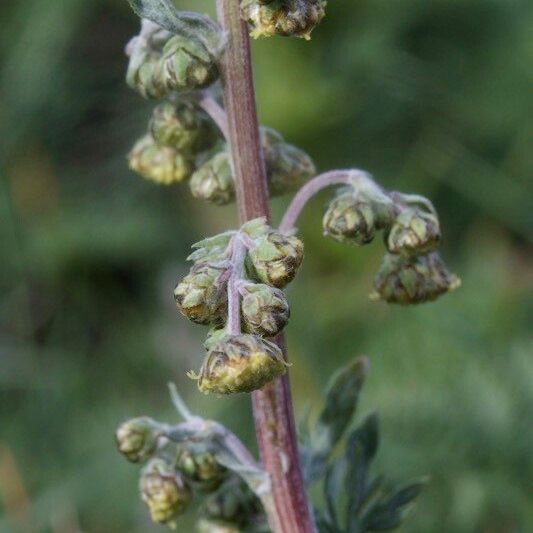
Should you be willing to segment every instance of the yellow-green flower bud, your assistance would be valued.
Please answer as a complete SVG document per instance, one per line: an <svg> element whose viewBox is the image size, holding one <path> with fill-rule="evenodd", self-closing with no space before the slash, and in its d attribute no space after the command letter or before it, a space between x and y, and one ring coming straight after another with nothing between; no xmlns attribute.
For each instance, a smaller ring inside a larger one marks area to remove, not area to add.
<svg viewBox="0 0 533 533"><path fill-rule="evenodd" d="M153 138L158 144L166 145L175 149L186 155L194 155L210 147L213 143L216 137L210 121L205 113L191 102L181 101L176 104L166 102L159 105L154 109L149 128Z"/></svg>
<svg viewBox="0 0 533 533"><path fill-rule="evenodd" d="M302 262L304 253L303 243L296 236L285 235L275 231L271 231L256 240L256 246L248 252L249 261L247 265L251 276L262 282L274 287L282 288L293 280Z"/></svg>
<svg viewBox="0 0 533 533"><path fill-rule="evenodd" d="M255 38L262 37L268 37L276 35L301 37L309 40L312 31L325 15L325 9L326 2L322 0L273 0L267 3L259 0L242 0L241 9L243 19L247 20L251 27L251 36Z"/></svg>
<svg viewBox="0 0 533 533"><path fill-rule="evenodd" d="M221 520L213 520L202 518L197 523L197 533L242 533L244 530L237 525L233 523Z"/></svg>
<svg viewBox="0 0 533 533"><path fill-rule="evenodd" d="M246 334L239 335L229 335L216 344L208 353L200 370L198 385L200 391L206 393L227 394L249 392L259 389L275 378L285 373L287 366L283 358L283 354L277 345L257 336Z"/></svg>
<svg viewBox="0 0 533 533"><path fill-rule="evenodd" d="M394 222L390 230L386 236L386 242L388 250L392 253L405 255L422 254L435 250L438 246L441 238L440 227L438 219L433 213L426 212L415 208L407 208L402 210Z"/></svg>
<svg viewBox="0 0 533 533"><path fill-rule="evenodd" d="M140 93L144 98L161 99L167 95L168 91L164 83L163 74L163 66L161 60L161 53L150 49L145 46L134 51L131 56L129 61L126 79L128 86Z"/></svg>
<svg viewBox="0 0 533 533"><path fill-rule="evenodd" d="M195 487L207 493L216 490L227 477L228 473L227 469L219 464L212 453L206 452L202 452L196 453L190 450L184 448L180 448L176 460L176 466L189 482Z"/></svg>
<svg viewBox="0 0 533 533"><path fill-rule="evenodd" d="M160 459L152 459L143 470L139 482L139 489L141 497L148 507L153 521L159 523L175 528L177 517L183 513L189 505L192 499L192 494L183 477L164 461Z"/></svg>
<svg viewBox="0 0 533 533"><path fill-rule="evenodd" d="M158 432L157 431L157 423L149 417L139 417L127 421L121 424L117 429L115 436L118 449L130 462L137 463L143 463L152 455L156 448Z"/></svg>
<svg viewBox="0 0 533 533"><path fill-rule="evenodd" d="M460 279L449 271L443 261L437 253L431 253L426 255L406 257L400 255L386 254L381 267L374 280L375 292L370 295L375 299L381 299L390 303L409 304L416 304L434 300L441 295L454 290L460 286Z"/></svg>
<svg viewBox="0 0 533 533"><path fill-rule="evenodd" d="M235 197L235 187L228 153L222 152L217 154L202 165L192 176L190 182L191 193L195 198L205 200L217 205L226 205L233 201Z"/></svg>
<svg viewBox="0 0 533 533"><path fill-rule="evenodd" d="M191 161L175 149L167 146L158 145L150 135L147 135L138 141L128 155L129 165L130 169L136 172L145 178L160 184L166 185L183 181L189 177L192 172L193 168Z"/></svg>
<svg viewBox="0 0 533 533"><path fill-rule="evenodd" d="M215 59L200 40L194 39L189 39L180 35L176 35L167 42L163 50L164 79L166 87L170 90L177 91L191 91L204 88L212 84L218 78L218 71Z"/></svg>
<svg viewBox="0 0 533 533"><path fill-rule="evenodd" d="M303 183L316 174L316 168L310 156L302 150L288 143L282 142L275 145L269 149L265 149L265 158L269 190L272 196L285 194L299 188Z"/></svg>
<svg viewBox="0 0 533 533"><path fill-rule="evenodd" d="M186 317L195 323L205 325L222 323L227 307L227 295L223 286L217 283L219 276L225 272L227 266L211 262L203 262L193 266L189 274L175 287L174 296L178 310Z"/></svg>
<svg viewBox="0 0 533 533"><path fill-rule="evenodd" d="M273 337L280 333L286 325L289 319L290 313L290 308L284 293L279 289L263 284L256 284L248 283L243 288L244 294L241 305L242 315L246 331L253 334L269 337Z"/></svg>
<svg viewBox="0 0 533 533"><path fill-rule="evenodd" d="M358 197L351 193L347 193L339 196L331 202L323 218L323 228L324 234L339 242L359 245L363 245L371 242L374 238L376 229L375 224L375 216L372 204L364 198Z"/></svg>

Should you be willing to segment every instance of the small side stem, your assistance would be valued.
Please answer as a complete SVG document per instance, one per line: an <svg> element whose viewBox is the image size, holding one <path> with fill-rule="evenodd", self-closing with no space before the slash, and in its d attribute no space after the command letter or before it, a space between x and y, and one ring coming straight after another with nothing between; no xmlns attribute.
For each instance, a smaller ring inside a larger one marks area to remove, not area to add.
<svg viewBox="0 0 533 533"><path fill-rule="evenodd" d="M208 93L204 93L200 99L198 103L211 118L215 123L220 130L226 140L228 140L229 135L228 130L228 123L227 116L224 110L212 96Z"/></svg>
<svg viewBox="0 0 533 533"><path fill-rule="evenodd" d="M242 277L242 274L246 251L245 245L239 234L233 237L231 245L232 249L231 266L231 273L227 284L228 296L228 318L227 327L229 335L240 335L241 329L240 294L238 288L238 284Z"/></svg>
<svg viewBox="0 0 533 533"><path fill-rule="evenodd" d="M325 188L335 185L356 185L364 181L373 183L367 172L360 170L354 169L352 170L334 170L317 176L305 184L294 197L286 211L279 226L280 231L286 233L290 232L295 229L297 220L308 201L319 192Z"/></svg>

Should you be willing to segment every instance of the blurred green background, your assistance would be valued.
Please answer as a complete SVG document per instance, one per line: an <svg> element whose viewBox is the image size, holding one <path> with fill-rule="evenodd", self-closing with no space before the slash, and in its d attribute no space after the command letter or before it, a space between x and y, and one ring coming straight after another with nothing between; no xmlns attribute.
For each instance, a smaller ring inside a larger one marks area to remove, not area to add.
<svg viewBox="0 0 533 533"><path fill-rule="evenodd" d="M429 473L431 482L403 529L407 532L533 532L533 382L531 206L533 149L533 5L527 0L331 0L327 17L310 42L276 39L253 43L260 120L312 154L320 170L353 166L368 169L385 187L428 195L438 207L445 236L443 255L463 280L463 289L432 304L414 308L394 308L366 299L383 250L380 241L361 251L321 238L320 216L329 195L325 194L306 210L301 224L307 255L302 273L290 291L293 316L288 332L296 407L301 414L307 402L316 410L324 384L334 369L358 353L368 353L372 367L360 410L380 412L383 440L377 468L394 481ZM219 399L201 397L184 373L199 364L203 331L176 315L171 292L176 280L185 273L187 248L199 238L236 225L235 210L194 203L186 187L158 188L127 171L125 154L144 129L152 106L125 87L123 46L139 27L125 0L2 0L0 40L0 249L0 532L142 532L153 531L136 493L136 470L115 452L112 433L119 420L141 414L174 421L165 383L174 379L194 410L220 419L250 442L254 441L247 397ZM213 0L177 1L179 7L212 13ZM278 218L288 199L272 202ZM186 520L179 531L193 531Z"/></svg>

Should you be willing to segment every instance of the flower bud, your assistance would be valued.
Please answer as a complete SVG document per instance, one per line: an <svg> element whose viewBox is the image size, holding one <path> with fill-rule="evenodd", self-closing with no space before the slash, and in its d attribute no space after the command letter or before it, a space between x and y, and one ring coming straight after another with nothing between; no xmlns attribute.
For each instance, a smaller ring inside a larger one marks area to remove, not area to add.
<svg viewBox="0 0 533 533"><path fill-rule="evenodd" d="M252 29L251 36L255 38L262 37L268 37L276 35L302 37L308 40L312 31L325 15L324 9L326 2L322 0L274 0L267 2L263 0L244 0L241 5L242 18L248 21Z"/></svg>
<svg viewBox="0 0 533 533"><path fill-rule="evenodd" d="M216 490L227 477L228 473L227 469L219 464L216 460L213 454L205 451L196 453L188 449L180 448L177 455L176 466L190 483L204 492L208 493Z"/></svg>
<svg viewBox="0 0 533 533"><path fill-rule="evenodd" d="M224 285L218 283L218 278L227 270L225 265L212 262L205 262L194 265L190 272L175 288L174 295L178 310L186 317L195 323L205 325L222 323L225 314L227 303L227 296Z"/></svg>
<svg viewBox="0 0 533 533"><path fill-rule="evenodd" d="M224 152L217 154L201 166L193 175L190 181L190 185L191 193L195 198L205 200L217 205L226 205L233 201L235 197L235 187L228 153Z"/></svg>
<svg viewBox="0 0 533 533"><path fill-rule="evenodd" d="M257 336L246 334L229 335L216 344L208 353L200 370L198 385L200 391L206 393L229 394L233 393L250 392L261 388L276 377L285 373L286 365L281 351L278 346Z"/></svg>
<svg viewBox="0 0 533 533"><path fill-rule="evenodd" d="M310 156L302 150L288 143L282 142L265 150L265 158L269 190L272 196L285 194L298 188L307 180L316 174L316 168Z"/></svg>
<svg viewBox="0 0 533 533"><path fill-rule="evenodd" d="M441 237L439 221L435 215L418 209L407 208L402 210L394 222L390 230L386 236L386 244L389 251L394 254L410 255L426 253L435 250L438 246Z"/></svg>
<svg viewBox="0 0 533 533"><path fill-rule="evenodd" d="M176 35L167 42L163 50L163 76L164 82L167 88L172 91L191 91L204 88L212 84L218 78L218 71L216 62L206 47L200 40L187 38L179 35Z"/></svg>
<svg viewBox="0 0 533 533"><path fill-rule="evenodd" d="M250 525L250 517L255 517L262 512L261 506L257 498L239 478L233 478L224 485L220 490L206 498L201 509L201 513L207 519L223 523L230 523L238 525Z"/></svg>
<svg viewBox="0 0 533 533"><path fill-rule="evenodd" d="M386 254L381 267L374 280L375 292L370 295L372 299L381 299L390 303L409 304L416 304L434 300L441 295L454 290L460 286L460 279L449 271L438 253L431 253L426 255L407 257L390 254Z"/></svg>
<svg viewBox="0 0 533 533"><path fill-rule="evenodd" d="M323 228L324 234L339 242L359 245L363 245L371 242L374 238L376 229L375 224L375 217L372 204L363 197L358 197L350 192L339 196L331 202L323 218Z"/></svg>
<svg viewBox="0 0 533 533"><path fill-rule="evenodd" d="M149 417L139 417L127 421L121 424L117 429L115 437L118 449L130 462L137 463L143 463L152 455L156 448L158 432L157 429L157 423Z"/></svg>
<svg viewBox="0 0 533 533"><path fill-rule="evenodd" d="M284 293L280 289L274 288L264 284L254 284L250 283L245 285L243 289L244 293L241 305L242 315L246 329L249 333L269 337L273 337L280 333L287 324L290 314L290 308Z"/></svg>
<svg viewBox="0 0 533 533"><path fill-rule="evenodd" d="M161 58L161 54L146 47L142 47L134 51L131 56L129 61L126 79L128 86L140 93L144 98L151 99L162 99L167 95L168 91L164 83Z"/></svg>
<svg viewBox="0 0 533 533"><path fill-rule="evenodd" d="M178 150L183 154L194 155L211 146L215 139L214 131L206 114L190 102L181 101L176 104L166 102L159 105L154 109L149 128L153 138L159 145L166 145Z"/></svg>
<svg viewBox="0 0 533 533"><path fill-rule="evenodd" d="M149 509L152 520L157 523L166 524L172 528L175 528L175 522L177 517L184 512L189 505L192 499L192 495L191 491L180 474L164 461L160 459L152 459L142 471L139 483L139 488L141 499L145 502Z"/></svg>
<svg viewBox="0 0 533 533"><path fill-rule="evenodd" d="M197 523L197 533L242 533L244 530L240 528L237 524L221 520L213 520L202 518Z"/></svg>
<svg viewBox="0 0 533 533"><path fill-rule="evenodd" d="M128 155L129 165L130 169L138 173L145 178L161 184L169 184L183 181L189 177L193 169L190 160L185 157L179 152L173 148L166 146L161 146L155 143L151 135L147 135L138 141Z"/></svg>
<svg viewBox="0 0 533 533"><path fill-rule="evenodd" d="M274 287L282 288L293 280L303 259L304 251L303 244L296 236L285 235L275 231L271 231L256 240L256 246L250 250L248 255L249 259L248 269L251 275L260 281Z"/></svg>

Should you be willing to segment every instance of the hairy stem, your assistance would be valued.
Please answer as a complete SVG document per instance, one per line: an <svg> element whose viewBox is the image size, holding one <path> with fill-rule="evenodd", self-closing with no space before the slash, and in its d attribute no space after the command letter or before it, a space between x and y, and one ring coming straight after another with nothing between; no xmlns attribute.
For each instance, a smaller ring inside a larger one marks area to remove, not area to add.
<svg viewBox="0 0 533 533"><path fill-rule="evenodd" d="M228 125L227 116L224 110L213 97L208 93L204 93L199 100L199 104L202 108L210 117L217 126L223 135L226 140L227 140L229 136L228 129Z"/></svg>
<svg viewBox="0 0 533 533"><path fill-rule="evenodd" d="M279 226L279 230L286 233L295 229L297 220L299 216L309 200L323 189L335 185L351 185L356 186L362 182L369 184L374 183L366 172L354 169L352 170L334 170L317 176L305 184L294 197L286 211Z"/></svg>
<svg viewBox="0 0 533 533"><path fill-rule="evenodd" d="M233 237L232 243L231 272L227 285L228 297L228 320L227 327L229 335L239 335L241 332L240 296L237 283L241 280L246 252L245 244L239 234Z"/></svg>
<svg viewBox="0 0 533 533"><path fill-rule="evenodd" d="M222 74L224 101L228 119L228 129L240 222L263 216L269 217L268 192L258 126L252 75L249 39L246 24L240 18L239 0L217 0L219 20L226 34L226 47L223 55ZM288 377L284 376L252 394L252 398L257 438L263 466L270 476L274 503L273 509L266 509L270 526L275 533L314 533L316 530L305 491L299 461L291 396ZM280 345L284 345L283 338L278 338Z"/></svg>

